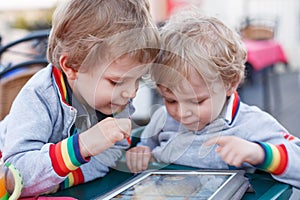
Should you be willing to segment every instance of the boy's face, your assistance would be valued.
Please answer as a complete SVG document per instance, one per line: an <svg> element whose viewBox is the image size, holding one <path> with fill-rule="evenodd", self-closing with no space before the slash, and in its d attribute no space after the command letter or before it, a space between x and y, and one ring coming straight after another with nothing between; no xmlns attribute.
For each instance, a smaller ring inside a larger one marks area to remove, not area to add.
<svg viewBox="0 0 300 200"><path fill-rule="evenodd" d="M111 114L123 110L129 102L129 100L136 96L136 92L138 88L139 80L147 71L147 67L138 63L132 59L128 57L122 57L112 62L112 63L107 66L103 67L102 66L94 68L96 71L90 72L80 73L77 78L77 96L82 99L91 107L105 114Z"/></svg>
<svg viewBox="0 0 300 200"><path fill-rule="evenodd" d="M221 112L226 100L226 93L223 86L222 81L215 81L211 87L210 85L211 91L207 86L204 80L198 72L192 71L190 79L183 82L180 89L176 88L172 91L162 85L158 85L159 91L164 99L165 104L168 112L174 119L181 123L190 130L200 130L217 118Z"/></svg>

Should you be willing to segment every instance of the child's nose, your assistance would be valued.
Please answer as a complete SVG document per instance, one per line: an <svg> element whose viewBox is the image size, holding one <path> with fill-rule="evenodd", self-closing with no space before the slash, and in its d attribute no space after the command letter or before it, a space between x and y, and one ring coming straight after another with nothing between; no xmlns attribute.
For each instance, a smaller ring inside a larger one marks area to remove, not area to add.
<svg viewBox="0 0 300 200"><path fill-rule="evenodd" d="M191 116L192 114L192 112L189 108L182 106L181 105L178 111L179 114L181 118L185 118Z"/></svg>
<svg viewBox="0 0 300 200"><path fill-rule="evenodd" d="M121 95L122 95L123 98L127 98L130 99L134 98L136 96L137 88L133 87L135 88L131 87L133 88L128 88L124 91L123 91Z"/></svg>

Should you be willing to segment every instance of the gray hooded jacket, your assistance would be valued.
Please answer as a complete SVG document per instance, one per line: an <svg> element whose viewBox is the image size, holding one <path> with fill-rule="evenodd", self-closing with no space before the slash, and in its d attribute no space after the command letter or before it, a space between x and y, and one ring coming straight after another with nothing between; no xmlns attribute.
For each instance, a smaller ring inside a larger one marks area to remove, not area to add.
<svg viewBox="0 0 300 200"><path fill-rule="evenodd" d="M61 85L58 74L55 75L52 65L50 64L40 71L31 78L19 93L14 102L10 112L3 121L0 122L0 148L2 152L3 160L12 164L19 170L23 179L24 189L23 187L22 196L32 196L57 190L58 186L69 187L82 182L86 182L103 176L109 171L109 167L115 167L115 161L122 155L122 149L126 149L129 146L126 140L118 143L113 147L96 156L92 157L88 160L81 158L79 151L78 134L98 122L93 114L88 113L78 102L74 101L75 106L68 105L61 89ZM63 153L57 154L58 144L62 146L62 141L73 143L72 149L68 149L67 157L72 159L71 153L75 154L80 162L75 162L75 168L65 169L61 166L68 166L66 158L62 156ZM134 109L130 104L122 113L122 117ZM74 132L72 128L75 123L79 123L81 127ZM74 181L65 181L71 174Z"/></svg>

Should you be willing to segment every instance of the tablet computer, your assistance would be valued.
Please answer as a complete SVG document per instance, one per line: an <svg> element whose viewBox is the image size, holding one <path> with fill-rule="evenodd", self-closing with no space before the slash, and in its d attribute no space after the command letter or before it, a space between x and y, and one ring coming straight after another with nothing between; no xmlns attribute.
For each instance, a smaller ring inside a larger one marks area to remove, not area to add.
<svg viewBox="0 0 300 200"><path fill-rule="evenodd" d="M95 199L135 199L144 199L148 200L153 199L202 199L217 200L222 199L224 200L241 199L247 189L250 185L242 170L148 170L143 172L109 192Z"/></svg>

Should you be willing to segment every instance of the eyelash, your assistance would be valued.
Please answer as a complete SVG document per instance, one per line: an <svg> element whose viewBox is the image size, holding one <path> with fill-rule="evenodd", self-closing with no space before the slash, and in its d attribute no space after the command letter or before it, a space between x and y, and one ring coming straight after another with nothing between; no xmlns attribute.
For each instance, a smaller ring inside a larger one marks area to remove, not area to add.
<svg viewBox="0 0 300 200"><path fill-rule="evenodd" d="M201 104L203 102L201 101L196 101L198 102L193 102L191 103L197 104Z"/></svg>
<svg viewBox="0 0 300 200"><path fill-rule="evenodd" d="M110 83L113 85L120 85L124 82L119 82L111 80L110 79Z"/></svg>
<svg viewBox="0 0 300 200"><path fill-rule="evenodd" d="M165 100L166 102L170 104L174 104L178 102L174 100ZM202 103L204 101L198 101L196 102L192 102L193 104L197 104L198 105Z"/></svg>
<svg viewBox="0 0 300 200"><path fill-rule="evenodd" d="M178 101L172 100L164 100L168 103L170 104L174 104Z"/></svg>

